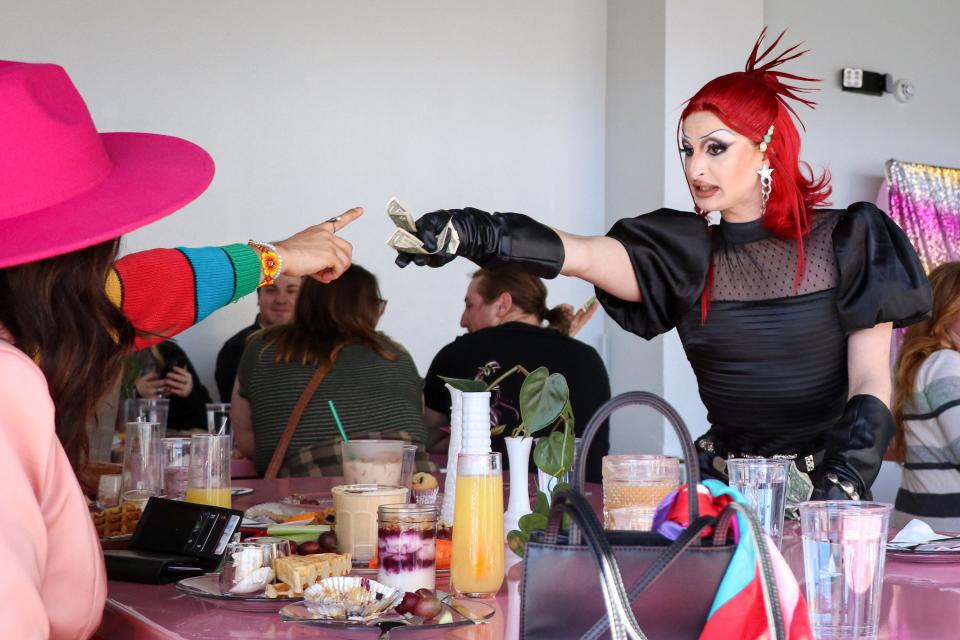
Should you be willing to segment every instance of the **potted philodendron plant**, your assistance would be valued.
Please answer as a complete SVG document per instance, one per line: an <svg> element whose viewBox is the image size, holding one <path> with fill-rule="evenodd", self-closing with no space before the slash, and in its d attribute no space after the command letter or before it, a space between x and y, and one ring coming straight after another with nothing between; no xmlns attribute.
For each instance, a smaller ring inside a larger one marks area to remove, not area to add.
<svg viewBox="0 0 960 640"><path fill-rule="evenodd" d="M525 376L520 392L519 404L521 422L505 440L510 463L510 496L505 517L505 534L511 549L521 556L532 530L546 528L549 511L549 502L545 494L538 489L534 509L530 510L530 499L527 490L529 457L534 435L549 430L545 437L539 437L533 450L533 457L536 468L559 480L572 466L575 446L574 419L569 398L569 388L563 375L556 373L552 374L543 366L530 373L518 365L488 384L483 381L443 378L448 384L461 391L491 391L512 374L521 373ZM492 435L503 433L505 424L492 427ZM567 484L556 481L553 492L565 488Z"/></svg>

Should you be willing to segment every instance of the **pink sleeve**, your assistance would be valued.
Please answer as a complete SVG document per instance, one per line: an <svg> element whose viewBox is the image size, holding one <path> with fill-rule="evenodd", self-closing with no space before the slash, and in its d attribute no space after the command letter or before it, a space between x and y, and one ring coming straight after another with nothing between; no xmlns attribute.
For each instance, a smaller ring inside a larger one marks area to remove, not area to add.
<svg viewBox="0 0 960 640"><path fill-rule="evenodd" d="M3 574L0 583L4 636L12 638L87 638L97 630L106 596L106 584L101 551L82 493L54 431L53 407L43 375L30 359L6 343L0 341L0 503L7 522L0 529L0 564Z"/></svg>

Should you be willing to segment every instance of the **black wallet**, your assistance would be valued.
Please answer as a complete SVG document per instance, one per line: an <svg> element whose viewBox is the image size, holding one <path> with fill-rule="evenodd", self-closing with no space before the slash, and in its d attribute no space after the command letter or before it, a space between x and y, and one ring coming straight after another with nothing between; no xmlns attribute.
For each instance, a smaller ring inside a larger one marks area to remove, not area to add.
<svg viewBox="0 0 960 640"><path fill-rule="evenodd" d="M158 498L150 498L132 536L127 550L108 550L104 552L108 578L112 580L164 584L195 575L200 575L215 570L219 565L227 546L240 526L243 511Z"/></svg>

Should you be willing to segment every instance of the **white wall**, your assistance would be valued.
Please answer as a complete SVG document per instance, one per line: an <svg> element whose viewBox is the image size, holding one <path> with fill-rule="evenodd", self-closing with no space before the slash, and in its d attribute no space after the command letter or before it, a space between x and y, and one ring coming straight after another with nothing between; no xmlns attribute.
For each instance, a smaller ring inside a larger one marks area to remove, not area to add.
<svg viewBox="0 0 960 640"><path fill-rule="evenodd" d="M664 55L665 4L661 2L636 2L632 0L609 0L608 5L606 106L606 208L605 229L621 218L634 216L662 207L664 165L658 144L663 127ZM663 342L660 338L647 342L623 330L607 316L604 329L607 337L607 360L613 394L636 389L663 394ZM611 420L610 451L621 453L658 452L663 448L663 421L651 411L631 408L618 411Z"/></svg>
<svg viewBox="0 0 960 640"><path fill-rule="evenodd" d="M805 108L798 110L808 130L803 136L802 156L818 170L829 168L832 174L834 206L841 207L860 200L874 201L882 179L883 163L889 158L955 167L960 166L960 129L957 125L957 106L960 102L960 86L956 81L956 68L960 55L957 27L960 22L960 4L921 0L905 3L883 0L810 1L799 3L765 0L764 13L767 24L778 30L789 25L788 40L803 40L812 51L794 64L803 74L822 78L821 91L813 96L819 104L814 112ZM877 97L841 91L838 74L843 67L857 67L913 80L917 97L908 104L897 103L891 94ZM874 487L874 498L892 503L899 483L900 467L887 461Z"/></svg>
<svg viewBox="0 0 960 640"><path fill-rule="evenodd" d="M569 0L498 1L318 2L193 1L139 2L29 2L0 0L0 40L5 58L63 63L83 94L100 129L162 132L187 137L210 151L218 166L211 189L187 208L126 238L129 250L161 246L218 244L251 239L277 239L360 203L368 214L343 234L356 245L355 261L375 271L390 303L381 327L408 347L422 374L436 351L460 332L458 321L471 263L462 260L442 270L395 269L392 254L383 244L392 229L382 207L392 194L417 211L464 206L527 212L552 225L580 233L599 233L603 229L604 165L605 2ZM181 341L213 393L212 362L223 339L251 322L256 308L252 295L182 335ZM583 303L593 292L584 283L561 279L550 283L550 303ZM581 333L585 341L598 345L603 323L595 321Z"/></svg>

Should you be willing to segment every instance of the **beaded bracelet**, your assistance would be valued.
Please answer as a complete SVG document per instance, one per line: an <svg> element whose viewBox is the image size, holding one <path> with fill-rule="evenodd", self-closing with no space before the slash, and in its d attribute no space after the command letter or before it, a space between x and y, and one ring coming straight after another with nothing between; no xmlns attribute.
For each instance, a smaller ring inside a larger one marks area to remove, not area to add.
<svg viewBox="0 0 960 640"><path fill-rule="evenodd" d="M275 246L269 243L261 242L250 240L247 245L260 252L260 261L263 278L257 288L274 284L282 273L283 265L282 257Z"/></svg>

